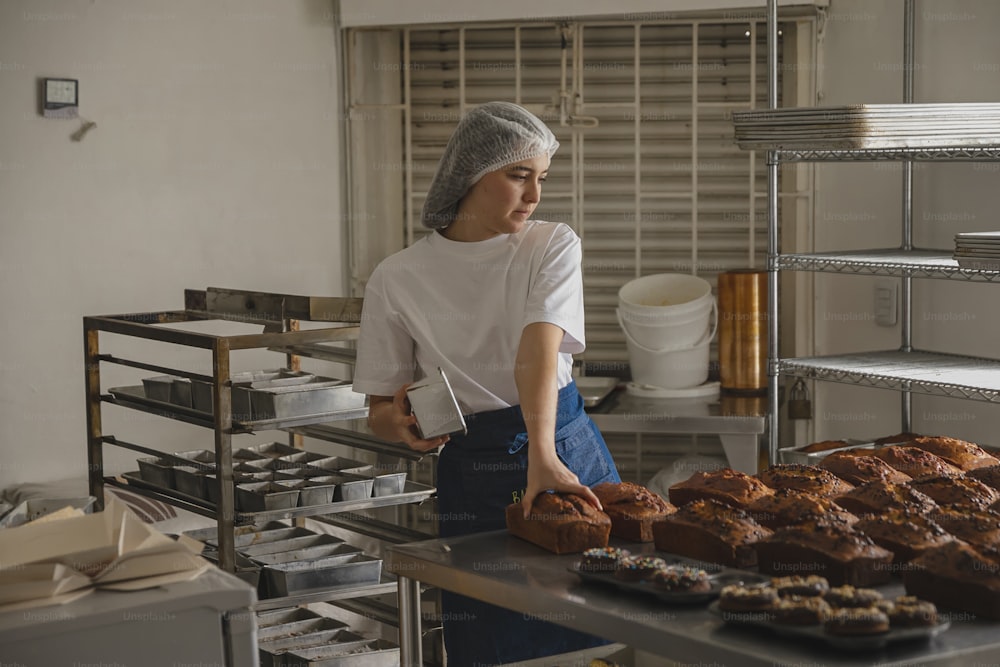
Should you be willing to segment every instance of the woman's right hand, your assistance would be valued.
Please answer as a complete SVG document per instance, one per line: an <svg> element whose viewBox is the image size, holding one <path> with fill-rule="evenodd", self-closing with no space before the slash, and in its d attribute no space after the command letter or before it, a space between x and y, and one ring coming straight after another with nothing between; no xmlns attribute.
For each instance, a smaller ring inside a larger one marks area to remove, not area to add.
<svg viewBox="0 0 1000 667"><path fill-rule="evenodd" d="M448 435L425 439L419 436L416 425L417 421L412 412L406 391L410 384L404 384L392 397L370 395L368 422L375 434L384 439L394 442L402 442L415 451L425 452L438 448L449 440Z"/></svg>

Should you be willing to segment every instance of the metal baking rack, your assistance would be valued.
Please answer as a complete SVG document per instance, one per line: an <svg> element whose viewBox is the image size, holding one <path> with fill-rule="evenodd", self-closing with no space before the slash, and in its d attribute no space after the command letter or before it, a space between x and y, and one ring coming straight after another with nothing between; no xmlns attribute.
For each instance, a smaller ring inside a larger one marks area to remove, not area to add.
<svg viewBox="0 0 1000 667"><path fill-rule="evenodd" d="M1000 282L1000 271L961 267L950 251L913 248L913 162L1000 161L1000 105L994 103L914 104L915 0L904 0L902 104L778 109L778 21L776 0L767 0L768 84L768 108L733 113L735 139L742 149L765 150L768 173L768 230L769 374L768 461L778 463L779 435L779 382L781 374L897 390L901 397L901 431L912 431L912 392L1000 403L1000 361L914 350L912 346L912 278L933 278L981 282ZM778 180L780 163L834 161L902 161L902 205L900 248L802 254L782 254L779 243ZM901 308L902 331L899 350L798 359L779 358L779 272L784 270L895 276L902 277Z"/></svg>
<svg viewBox="0 0 1000 667"><path fill-rule="evenodd" d="M135 492L217 520L219 568L235 572L234 526L275 520L327 515L421 502L433 496L435 488L407 480L401 493L311 506L256 512L236 512L233 479L233 437L261 430L286 430L291 444L300 446L303 435L415 461L422 455L367 435L320 424L352 420L365 416L366 410L355 409L329 413L240 422L232 417L231 354L237 350L266 349L285 354L288 368L298 369L299 357L314 352L328 360L350 361L350 350L329 345L358 338L362 298L311 297L210 288L206 290L185 290L183 310L84 317L89 489L103 506L104 484L129 488ZM174 490L142 484L138 475L118 477L105 474L103 453L106 446L128 449L154 457L165 453L104 433L102 426L102 406L107 404L144 412L213 430L219 502L214 504ZM212 383L213 393L212 413L147 400L139 390L102 391L101 367L110 364ZM203 350L211 354L212 376L103 353L100 345L102 332ZM258 610L393 592L397 588L393 578L384 576L379 584L351 586L259 601ZM262 333L230 335L203 334L200 322L220 320L263 326ZM321 328L299 329L301 321L327 323Z"/></svg>

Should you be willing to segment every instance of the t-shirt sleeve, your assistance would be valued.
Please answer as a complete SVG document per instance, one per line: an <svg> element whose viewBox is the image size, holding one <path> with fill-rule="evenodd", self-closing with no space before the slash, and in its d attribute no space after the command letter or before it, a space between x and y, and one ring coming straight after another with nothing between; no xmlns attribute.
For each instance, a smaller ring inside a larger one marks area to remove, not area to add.
<svg viewBox="0 0 1000 667"><path fill-rule="evenodd" d="M353 385L356 392L372 395L392 396L403 384L413 381L415 365L413 340L401 323L400 315L387 297L383 273L376 268L369 280L365 291Z"/></svg>
<svg viewBox="0 0 1000 667"><path fill-rule="evenodd" d="M580 238L567 226L560 222L543 252L539 266L530 283L523 327L536 322L548 322L561 327L565 333L559 352L574 354L582 352L585 348L583 290L581 269L582 251Z"/></svg>

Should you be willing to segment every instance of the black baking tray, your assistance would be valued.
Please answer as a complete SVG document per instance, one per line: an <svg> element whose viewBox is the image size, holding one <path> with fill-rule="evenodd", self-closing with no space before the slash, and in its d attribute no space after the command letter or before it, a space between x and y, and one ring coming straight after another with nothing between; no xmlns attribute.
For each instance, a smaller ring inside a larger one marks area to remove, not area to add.
<svg viewBox="0 0 1000 667"><path fill-rule="evenodd" d="M697 605L706 604L717 598L723 587L732 584L752 584L770 581L770 576L748 571L729 568L669 555L658 555L669 565L687 566L705 570L709 575L710 590L695 592L681 591L664 591L657 588L652 582L640 581L626 581L615 578L613 573L597 573L580 570L580 561L569 567L569 571L579 576L584 582L600 584L613 587L623 592L636 593L653 596L666 603L680 605Z"/></svg>
<svg viewBox="0 0 1000 667"><path fill-rule="evenodd" d="M713 601L708 608L709 612L719 617L729 625L756 628L766 628L781 636L801 638L814 643L818 641L842 650L853 651L869 651L878 650L895 643L914 641L928 641L948 629L952 623L946 620L932 626L922 627L890 628L889 632L873 635L843 636L828 634L821 625L799 626L778 623L768 619L765 615L758 613L727 612L719 609L718 601Z"/></svg>

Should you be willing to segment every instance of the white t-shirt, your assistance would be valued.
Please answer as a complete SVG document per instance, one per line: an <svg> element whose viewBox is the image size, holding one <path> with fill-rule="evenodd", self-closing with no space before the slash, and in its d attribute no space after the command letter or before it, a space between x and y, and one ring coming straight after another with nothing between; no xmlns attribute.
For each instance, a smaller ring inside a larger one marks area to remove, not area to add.
<svg viewBox="0 0 1000 667"><path fill-rule="evenodd" d="M354 382L355 392L391 396L404 384L419 380L438 367L444 368L464 414L504 408L519 403L513 369L523 328L534 322L550 322L565 330L559 354L557 384L560 389L572 379L572 355L585 349L580 239L566 224L528 221L519 233L502 235L480 242L454 242L435 232L378 264L366 287Z"/></svg>

